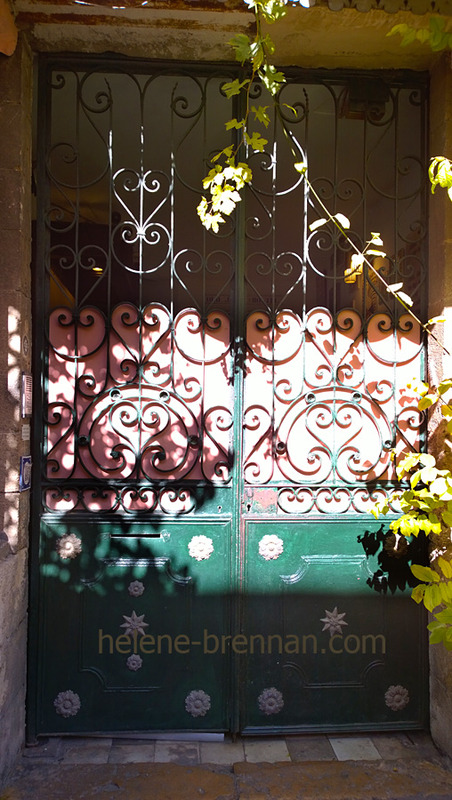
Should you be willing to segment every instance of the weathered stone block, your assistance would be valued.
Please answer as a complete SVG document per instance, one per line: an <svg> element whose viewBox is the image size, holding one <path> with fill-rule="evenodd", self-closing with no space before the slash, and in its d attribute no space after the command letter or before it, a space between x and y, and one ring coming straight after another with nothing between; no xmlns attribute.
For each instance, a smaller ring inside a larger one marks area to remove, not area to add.
<svg viewBox="0 0 452 800"><path fill-rule="evenodd" d="M29 536L29 521L30 493L28 490L23 492L7 493L0 494L0 521L1 531L4 535L9 549L5 551L4 558L11 552L15 553L28 546Z"/></svg>
<svg viewBox="0 0 452 800"><path fill-rule="evenodd" d="M0 168L0 216L2 227L6 229L21 230L24 191L22 175L18 169L8 169Z"/></svg>
<svg viewBox="0 0 452 800"><path fill-rule="evenodd" d="M13 636L15 631L26 617L28 591L27 586L28 579L27 570L27 550L22 550L15 554L12 554L0 563L0 628L3 645Z"/></svg>
<svg viewBox="0 0 452 800"><path fill-rule="evenodd" d="M0 717L1 721L0 730L0 786L12 768L24 742L25 728L26 635L26 618L21 623L10 637L0 645Z"/></svg>

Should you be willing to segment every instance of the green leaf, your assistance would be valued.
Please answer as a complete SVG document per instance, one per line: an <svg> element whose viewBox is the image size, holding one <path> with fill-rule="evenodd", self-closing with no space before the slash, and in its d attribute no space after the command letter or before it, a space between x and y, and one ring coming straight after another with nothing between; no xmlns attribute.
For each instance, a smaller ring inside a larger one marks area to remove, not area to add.
<svg viewBox="0 0 452 800"><path fill-rule="evenodd" d="M433 467L436 465L436 461L435 457L431 454L427 453L421 453L419 454L412 454L416 457L417 455L418 460L425 466L429 466Z"/></svg>
<svg viewBox="0 0 452 800"><path fill-rule="evenodd" d="M416 39L422 44L424 44L430 41L431 36L430 31L424 28L422 28L416 31Z"/></svg>
<svg viewBox="0 0 452 800"><path fill-rule="evenodd" d="M237 34L228 42L235 51L235 56L236 60L242 64L251 58L251 41L247 35L242 33Z"/></svg>
<svg viewBox="0 0 452 800"><path fill-rule="evenodd" d="M413 301L411 297L407 294L404 292L399 290L399 291L395 293L396 297L408 306L410 307L413 305Z"/></svg>
<svg viewBox="0 0 452 800"><path fill-rule="evenodd" d="M276 69L273 65L265 64L263 70L259 70L259 74L263 83L267 89L272 95L276 95L282 85L286 80L284 74Z"/></svg>
<svg viewBox="0 0 452 800"><path fill-rule="evenodd" d="M245 124L245 119L239 120L235 118L226 122L225 125L226 130L237 129L243 128Z"/></svg>
<svg viewBox="0 0 452 800"><path fill-rule="evenodd" d="M440 521L436 515L437 514L429 514L429 518L430 526L431 533L438 534L440 534L442 529Z"/></svg>
<svg viewBox="0 0 452 800"><path fill-rule="evenodd" d="M434 644L442 642L446 631L446 627L444 625L440 625L439 627L433 630L429 637L430 644Z"/></svg>
<svg viewBox="0 0 452 800"><path fill-rule="evenodd" d="M421 478L421 470L417 470L410 478L410 485L414 490L418 483Z"/></svg>
<svg viewBox="0 0 452 800"><path fill-rule="evenodd" d="M403 286L403 282L398 282L400 283L391 284L386 287L386 290L391 293L395 293L399 291Z"/></svg>
<svg viewBox="0 0 452 800"><path fill-rule="evenodd" d="M262 137L258 132L253 132L251 136L245 131L245 139L247 143L254 151L263 152L265 146L269 141Z"/></svg>
<svg viewBox="0 0 452 800"><path fill-rule="evenodd" d="M329 221L325 218L322 218L317 220L309 225L309 230L312 232L321 227Z"/></svg>
<svg viewBox="0 0 452 800"><path fill-rule="evenodd" d="M255 70L258 70L264 62L265 56L264 47L263 49L262 40L257 39L251 44L250 51L250 59L252 63Z"/></svg>
<svg viewBox="0 0 452 800"><path fill-rule="evenodd" d="M398 34L402 36L404 36L407 32L409 30L409 26L405 23L401 23L396 25L392 27L390 31L386 34L388 37L394 35Z"/></svg>
<svg viewBox="0 0 452 800"><path fill-rule="evenodd" d="M441 555L437 560L437 562L445 578L452 578L452 564L443 557Z"/></svg>
<svg viewBox="0 0 452 800"><path fill-rule="evenodd" d="M370 242L367 243L369 244L373 244L377 246L383 246L383 240L382 240L379 232L371 232L371 238Z"/></svg>
<svg viewBox="0 0 452 800"><path fill-rule="evenodd" d="M270 120L270 116L266 113L268 106L263 107L261 106L258 107L252 106L251 110L254 114L256 120L260 122L266 127L268 127Z"/></svg>
<svg viewBox="0 0 452 800"><path fill-rule="evenodd" d="M437 403L437 398L435 395L427 394L419 400L418 405L419 410L426 410L424 409L431 407L436 401Z"/></svg>
<svg viewBox="0 0 452 800"><path fill-rule="evenodd" d="M233 145L230 145L221 151L211 158L212 163L216 162L223 154L227 159L231 157L234 149Z"/></svg>
<svg viewBox="0 0 452 800"><path fill-rule="evenodd" d="M442 603L440 587L436 584L431 584L426 587L424 598L424 604L428 611L432 611L438 606Z"/></svg>
<svg viewBox="0 0 452 800"><path fill-rule="evenodd" d="M438 477L431 483L429 489L432 494L436 495L441 496L448 492L448 485L444 477Z"/></svg>
<svg viewBox="0 0 452 800"><path fill-rule="evenodd" d="M435 571L429 567L417 564L413 564L410 568L414 576L419 580L429 583L438 583L440 579L439 575Z"/></svg>
<svg viewBox="0 0 452 800"><path fill-rule="evenodd" d="M436 620L440 621L441 623L452 624L452 606L450 606L443 610L442 610L435 615Z"/></svg>
<svg viewBox="0 0 452 800"><path fill-rule="evenodd" d="M334 218L339 224L343 229L349 229L351 226L350 220L343 214L342 213L338 213L334 215Z"/></svg>
<svg viewBox="0 0 452 800"><path fill-rule="evenodd" d="M430 33L430 44L432 51L437 51L443 49L447 44L446 37L444 36L445 20L440 17L431 16L429 21Z"/></svg>
<svg viewBox="0 0 452 800"><path fill-rule="evenodd" d="M443 188L448 188L452 187L452 166L450 161L443 156L436 156L431 159L431 163L429 169L429 177L431 184L431 191L434 192L437 185Z"/></svg>
<svg viewBox="0 0 452 800"><path fill-rule="evenodd" d="M224 83L221 87L221 91L225 94L228 99L235 95L238 95L243 88L251 82L248 78L241 82L237 79L233 81L228 83Z"/></svg>
<svg viewBox="0 0 452 800"><path fill-rule="evenodd" d="M452 527L452 512L448 511L443 511L441 514L443 520L446 526L451 527Z"/></svg>
<svg viewBox="0 0 452 800"><path fill-rule="evenodd" d="M427 466L429 467L424 467L421 471L421 478L424 483L428 484L436 479L438 470L434 467Z"/></svg>
<svg viewBox="0 0 452 800"><path fill-rule="evenodd" d="M452 388L452 379L448 379L441 381L439 385L438 386L438 393L441 395L445 394L448 390ZM442 317L443 321L445 321L444 317L443 319Z"/></svg>
<svg viewBox="0 0 452 800"><path fill-rule="evenodd" d="M441 595L441 602L446 603L450 602L451 596L451 587L448 582L440 582L439 586Z"/></svg>
<svg viewBox="0 0 452 800"><path fill-rule="evenodd" d="M261 41L262 46L265 50L267 55L273 55L275 51L275 47L274 43L269 34L266 34L266 35Z"/></svg>
<svg viewBox="0 0 452 800"><path fill-rule="evenodd" d="M412 599L418 604L422 602L424 598L426 588L426 584L422 583L413 588L411 595Z"/></svg>

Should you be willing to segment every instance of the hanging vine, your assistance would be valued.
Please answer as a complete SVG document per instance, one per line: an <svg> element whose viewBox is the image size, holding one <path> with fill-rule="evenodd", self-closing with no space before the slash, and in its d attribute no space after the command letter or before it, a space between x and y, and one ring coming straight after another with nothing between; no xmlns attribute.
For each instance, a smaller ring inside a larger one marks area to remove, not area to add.
<svg viewBox="0 0 452 800"><path fill-rule="evenodd" d="M276 103L278 92L287 79L271 62L276 47L269 35L263 33L262 23L276 23L287 13L287 0L243 0L254 14L256 23L254 39L240 32L229 41L241 66L248 65L248 75L242 80L237 79L222 86L226 98L244 94L244 117L226 122L226 129L238 131L237 141L220 151L212 160L213 166L203 182L204 189L209 190L209 197L203 196L197 210L202 223L206 229L217 233L226 216L232 214L241 198L240 191L253 180L252 170L246 160L238 160L240 152L263 152L267 141L264 135L270 121L268 106L252 105L251 96L252 82L259 78ZM399 463L396 470L398 480L408 482L408 488L400 490L399 501L402 514L389 525L396 537L396 542L420 535L446 537L432 553L432 567L416 564L410 567L419 583L412 591L413 599L435 614L429 625L431 643L442 642L446 649L452 650L452 565L449 552L452 523L452 471L437 468L435 456L427 453L408 453ZM437 342L446 354L450 353L433 333L430 327L444 318L436 317L424 324L411 310L412 300L403 290L403 283L388 284L369 260L369 256L385 256L380 232L373 232L364 249L360 250L347 234L351 222L342 214L331 214L309 181L307 163L299 162L289 135L283 124L283 130L288 138L294 158L294 167L303 177L323 216L310 225L311 230L329 224L335 225L348 242L352 250L351 262L344 275L345 282L352 283L363 270L364 264L417 322L423 330ZM428 29L413 28L404 24L394 26L388 35L401 34L403 46L416 40L436 51L452 47L452 33L447 32L444 19L432 17ZM452 436L452 400L444 399L452 391L452 380L444 380L435 389L422 382L410 385L419 395L419 408L422 413L438 403L446 423L446 437ZM446 189L452 201L452 163L442 155L431 159L429 174L432 191L438 186ZM371 510L376 518L390 512L389 503L374 504ZM309 7L309 0L302 0L301 4Z"/></svg>

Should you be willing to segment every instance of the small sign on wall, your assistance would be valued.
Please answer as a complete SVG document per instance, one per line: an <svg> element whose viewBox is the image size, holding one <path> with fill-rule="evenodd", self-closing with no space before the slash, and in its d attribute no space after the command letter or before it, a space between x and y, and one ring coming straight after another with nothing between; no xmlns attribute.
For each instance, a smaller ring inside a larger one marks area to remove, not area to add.
<svg viewBox="0 0 452 800"><path fill-rule="evenodd" d="M20 459L19 484L19 491L24 491L30 489L31 481L31 467L32 463L31 454L26 456L21 456Z"/></svg>

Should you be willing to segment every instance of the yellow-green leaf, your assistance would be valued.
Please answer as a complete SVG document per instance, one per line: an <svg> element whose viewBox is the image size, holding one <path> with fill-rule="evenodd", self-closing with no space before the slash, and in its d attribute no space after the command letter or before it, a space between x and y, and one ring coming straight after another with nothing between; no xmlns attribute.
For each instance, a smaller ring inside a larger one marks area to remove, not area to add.
<svg viewBox="0 0 452 800"><path fill-rule="evenodd" d="M431 584L426 587L424 598L424 604L428 611L432 611L438 606L442 603L441 593L440 588L437 584Z"/></svg>
<svg viewBox="0 0 452 800"><path fill-rule="evenodd" d="M443 557L441 555L437 560L437 562L441 569L445 578L452 578L452 564Z"/></svg>
<svg viewBox="0 0 452 800"><path fill-rule="evenodd" d="M435 571L429 567L417 564L413 564L410 568L414 576L419 580L429 583L438 583L440 579L439 575Z"/></svg>
<svg viewBox="0 0 452 800"><path fill-rule="evenodd" d="M382 257L384 258L386 255L387 254L383 251L374 249L368 249L365 254L370 255Z"/></svg>
<svg viewBox="0 0 452 800"><path fill-rule="evenodd" d="M341 213L336 213L334 217L342 228L347 229L349 229L351 225L350 221L346 216Z"/></svg>
<svg viewBox="0 0 452 800"><path fill-rule="evenodd" d="M245 123L245 119L239 120L235 118L226 122L225 125L226 130L237 129L243 128Z"/></svg>
<svg viewBox="0 0 452 800"><path fill-rule="evenodd" d="M424 597L426 588L426 584L422 583L413 588L411 595L412 599L418 604L422 602Z"/></svg>
<svg viewBox="0 0 452 800"><path fill-rule="evenodd" d="M312 232L321 227L329 221L325 218L322 218L317 220L309 225L309 230Z"/></svg>
<svg viewBox="0 0 452 800"><path fill-rule="evenodd" d="M399 291L395 292L395 294L399 300L400 300L408 306L410 307L413 305L413 301L411 297L407 294L405 292L399 290Z"/></svg>
<svg viewBox="0 0 452 800"><path fill-rule="evenodd" d="M437 401L437 397L434 395L428 394L424 396L419 400L418 405L419 410L424 410L429 407L430 407Z"/></svg>
<svg viewBox="0 0 452 800"><path fill-rule="evenodd" d="M248 78L241 82L237 79L231 82L225 83L221 86L221 91L225 94L228 99L235 95L238 95L243 88L251 82Z"/></svg>

